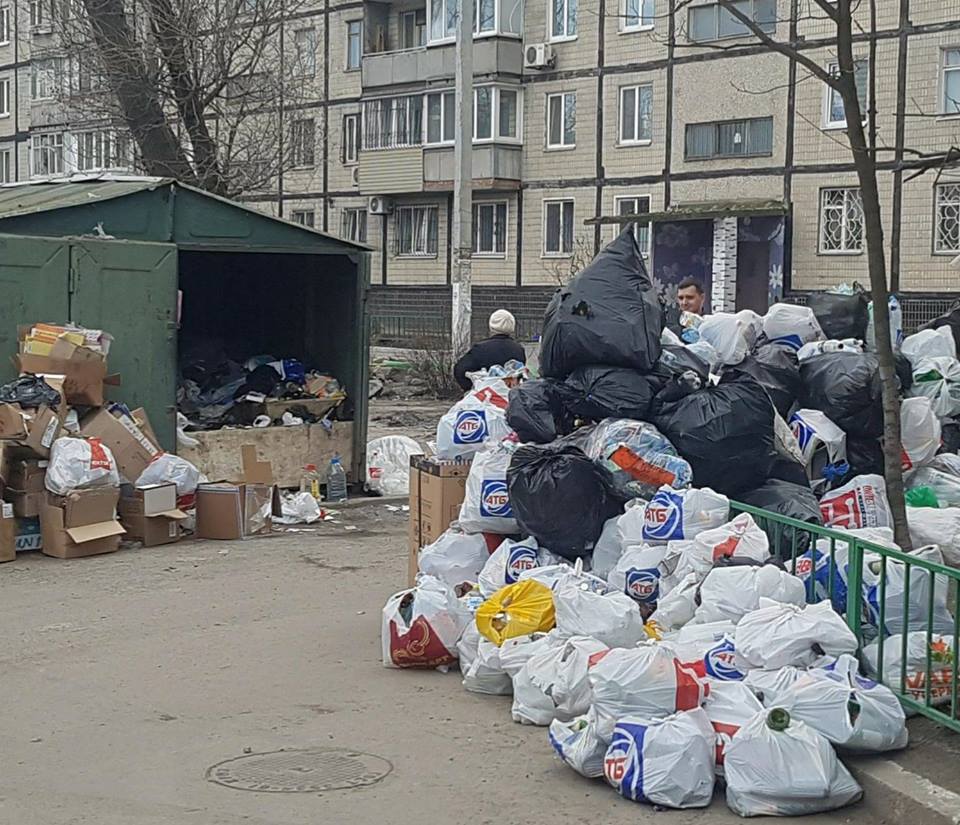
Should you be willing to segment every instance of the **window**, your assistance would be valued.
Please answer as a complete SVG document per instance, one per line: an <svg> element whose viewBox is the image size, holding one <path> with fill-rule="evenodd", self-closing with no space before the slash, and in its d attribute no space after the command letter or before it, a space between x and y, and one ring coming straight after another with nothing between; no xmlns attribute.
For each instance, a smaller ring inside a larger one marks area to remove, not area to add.
<svg viewBox="0 0 960 825"><path fill-rule="evenodd" d="M315 210L292 210L291 214L291 218L293 222L302 226L313 228L315 227Z"/></svg>
<svg viewBox="0 0 960 825"><path fill-rule="evenodd" d="M443 92L427 94L427 144L453 143L455 139L455 92Z"/></svg>
<svg viewBox="0 0 960 825"><path fill-rule="evenodd" d="M291 125L291 159L294 167L312 167L315 162L315 130L314 119L295 119Z"/></svg>
<svg viewBox="0 0 960 825"><path fill-rule="evenodd" d="M575 146L576 106L576 93L569 92L558 94L548 95L547 102L547 148L565 148Z"/></svg>
<svg viewBox="0 0 960 825"><path fill-rule="evenodd" d="M843 101L838 91L827 86L824 122L826 127L846 128L846 120ZM860 108L865 122L867 115L867 92L869 73L869 62L864 59L855 61L855 80ZM835 62L828 65L829 74L836 76L839 72L839 66Z"/></svg>
<svg viewBox="0 0 960 825"><path fill-rule="evenodd" d="M62 174L64 170L63 155L63 132L34 134L31 138L31 172L33 176L44 176Z"/></svg>
<svg viewBox="0 0 960 825"><path fill-rule="evenodd" d="M422 143L422 116L423 98L422 94L392 98L380 98L364 102L363 119L363 149L379 149L417 146Z"/></svg>
<svg viewBox="0 0 960 825"><path fill-rule="evenodd" d="M545 256L567 256L572 254L573 246L574 201L570 199L562 200L544 201L544 245L543 250Z"/></svg>
<svg viewBox="0 0 960 825"><path fill-rule="evenodd" d="M0 8L0 44L5 44L10 42L10 35L11 31L10 26L10 10L8 7Z"/></svg>
<svg viewBox="0 0 960 825"><path fill-rule="evenodd" d="M473 203L473 253L480 256L497 256L502 257L506 255L507 202Z"/></svg>
<svg viewBox="0 0 960 825"><path fill-rule="evenodd" d="M474 0L474 11L473 30L474 34L493 34L499 32L509 34L520 34L522 23L522 0ZM450 40L455 38L459 6L459 0L429 0L429 41L434 42Z"/></svg>
<svg viewBox="0 0 960 825"><path fill-rule="evenodd" d="M497 87L477 87L474 91L474 141L492 140L496 138L512 140L519 140L518 115L518 93L516 89L508 89Z"/></svg>
<svg viewBox="0 0 960 825"><path fill-rule="evenodd" d="M316 61L317 39L316 30L312 28L298 29L294 34L297 68L300 74L304 76L314 76L316 72Z"/></svg>
<svg viewBox="0 0 960 825"><path fill-rule="evenodd" d="M685 159L690 160L750 156L768 156L772 154L773 134L773 119L769 117L751 119L686 125L685 138Z"/></svg>
<svg viewBox="0 0 960 825"><path fill-rule="evenodd" d="M501 88L497 90L499 103L498 108L499 115L498 120L498 137L519 140L518 115L518 91Z"/></svg>
<svg viewBox="0 0 960 825"><path fill-rule="evenodd" d="M14 178L13 173L13 155L11 150L4 149L0 151L0 184L8 183L12 182Z"/></svg>
<svg viewBox="0 0 960 825"><path fill-rule="evenodd" d="M650 213L651 196L619 196L614 199L615 214L620 215L634 215ZM649 257L651 232L650 224L639 224L634 224L638 243L645 256ZM615 226L616 235L621 230L623 226Z"/></svg>
<svg viewBox="0 0 960 825"><path fill-rule="evenodd" d="M474 24L473 29L474 33L493 32L496 30L496 0L474 0Z"/></svg>
<svg viewBox="0 0 960 825"><path fill-rule="evenodd" d="M95 54L83 53L75 58L74 63L75 69L74 74L76 86L76 91L84 93L104 90L107 86L106 78L98 62Z"/></svg>
<svg viewBox="0 0 960 825"><path fill-rule="evenodd" d="M418 9L400 13L400 49L410 49L424 46L426 42L426 14L425 9Z"/></svg>
<svg viewBox="0 0 960 825"><path fill-rule="evenodd" d="M76 166L79 171L95 171L111 169L126 169L131 167L131 144L128 136L109 129L78 131L74 136L76 148Z"/></svg>
<svg viewBox="0 0 960 825"><path fill-rule="evenodd" d="M43 8L43 0L30 0L29 5L29 16L31 28L36 28L42 26L44 21Z"/></svg>
<svg viewBox="0 0 960 825"><path fill-rule="evenodd" d="M348 208L343 210L341 221L341 237L345 239L357 242L366 242L367 238L367 210L363 208Z"/></svg>
<svg viewBox="0 0 960 825"><path fill-rule="evenodd" d="M859 188L830 188L821 190L820 241L820 252L825 254L838 253L861 253L863 249L864 230L863 207Z"/></svg>
<svg viewBox="0 0 960 825"><path fill-rule="evenodd" d="M943 50L942 84L942 114L960 114L960 48L952 48Z"/></svg>
<svg viewBox="0 0 960 825"><path fill-rule="evenodd" d="M493 135L493 107L494 89L490 87L481 87L474 90L475 104L473 140L490 140Z"/></svg>
<svg viewBox="0 0 960 825"><path fill-rule="evenodd" d="M635 31L654 28L655 0L623 0L623 6L620 27L620 31Z"/></svg>
<svg viewBox="0 0 960 825"><path fill-rule="evenodd" d="M359 141L360 136L359 125L359 114L350 114L343 117L342 158L344 163L348 164L357 163L358 159Z"/></svg>
<svg viewBox="0 0 960 825"><path fill-rule="evenodd" d="M362 44L362 39L363 25L362 21L347 21L347 42L346 65L346 70L356 70L360 68L363 51Z"/></svg>
<svg viewBox="0 0 960 825"><path fill-rule="evenodd" d="M621 88L620 99L620 118L619 143L624 144L649 143L652 139L652 104L653 90L651 85L638 86Z"/></svg>
<svg viewBox="0 0 960 825"><path fill-rule="evenodd" d="M574 38L577 34L577 6L578 0L550 0L551 6L550 39Z"/></svg>
<svg viewBox="0 0 960 825"><path fill-rule="evenodd" d="M31 65L31 96L33 100L40 100L52 98L59 87L59 82L62 75L62 58L47 58L33 61Z"/></svg>
<svg viewBox="0 0 960 825"><path fill-rule="evenodd" d="M438 245L438 206L398 207L395 214L395 255L402 256L436 257Z"/></svg>
<svg viewBox="0 0 960 825"><path fill-rule="evenodd" d="M947 183L936 185L936 217L935 252L953 254L960 253L960 183Z"/></svg>
<svg viewBox="0 0 960 825"><path fill-rule="evenodd" d="M0 80L0 117L7 117L10 113L10 109L11 99L10 95L11 89L11 83L10 79L4 78Z"/></svg>
<svg viewBox="0 0 960 825"><path fill-rule="evenodd" d="M688 16L688 36L691 41L702 42L728 38L749 36L751 31L727 10L715 4L690 8ZM734 5L741 12L752 19L764 33L776 33L776 0L739 0Z"/></svg>

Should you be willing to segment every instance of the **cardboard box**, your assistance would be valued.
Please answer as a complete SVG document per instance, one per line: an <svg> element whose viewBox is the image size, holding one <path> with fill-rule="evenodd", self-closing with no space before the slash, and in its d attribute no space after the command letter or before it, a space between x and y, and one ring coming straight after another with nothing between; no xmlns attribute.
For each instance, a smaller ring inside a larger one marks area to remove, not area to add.
<svg viewBox="0 0 960 825"><path fill-rule="evenodd" d="M411 585L418 569L418 559L420 548L436 540L459 515L460 506L464 498L466 481L471 465L471 461L455 460L445 460L419 455L410 458L410 518L408 534L409 548L408 571Z"/></svg>
<svg viewBox="0 0 960 825"><path fill-rule="evenodd" d="M48 461L43 459L33 458L21 458L13 456L8 458L5 456L2 473L2 477L7 486L14 491L18 492L35 493L45 491L44 483Z"/></svg>
<svg viewBox="0 0 960 825"><path fill-rule="evenodd" d="M48 496L40 508L40 522L44 554L59 558L68 559L113 552L119 549L120 537L125 531L116 519L116 508L119 497L119 488L77 490L64 497Z"/></svg>
<svg viewBox="0 0 960 825"><path fill-rule="evenodd" d="M16 532L17 524L14 515L12 505L4 502L0 508L0 562L13 561L16 557Z"/></svg>
<svg viewBox="0 0 960 825"><path fill-rule="evenodd" d="M144 486L133 489L130 494L121 497L118 507L120 521L130 538L141 541L147 547L172 543L178 541L180 537L179 523L188 516L176 507L176 486L171 483Z"/></svg>
<svg viewBox="0 0 960 825"><path fill-rule="evenodd" d="M128 481L135 483L151 461L162 452L161 448L140 429L132 417L121 411L116 415L106 409L98 409L82 421L80 433L83 437L97 438L111 450L120 472Z"/></svg>
<svg viewBox="0 0 960 825"><path fill-rule="evenodd" d="M63 376L63 394L69 404L102 406L104 402L103 384L120 385L119 375L107 375L106 353L109 349L109 336L99 331L81 331L81 335L96 332L99 351L77 344L78 338L71 332L65 334L56 332L64 328L53 325L23 325L19 329L19 354L14 357L14 364L19 372L45 376ZM40 354L48 349L44 346L34 347L31 342L41 339L49 344L49 354ZM46 327L51 333L44 338L41 331Z"/></svg>
<svg viewBox="0 0 960 825"><path fill-rule="evenodd" d="M274 503L275 488L268 484L219 482L199 485L196 498L197 537L212 539L238 539L256 535L267 534L272 531L272 515Z"/></svg>
<svg viewBox="0 0 960 825"><path fill-rule="evenodd" d="M49 458L51 445L58 438L66 434L60 414L52 408L42 407L37 409L26 411L28 432L26 437L17 442L22 446L30 450L34 455L44 459Z"/></svg>
<svg viewBox="0 0 960 825"><path fill-rule="evenodd" d="M8 487L4 494L6 501L12 504L15 516L19 518L33 518L39 516L47 494L45 490L33 492L21 492Z"/></svg>
<svg viewBox="0 0 960 825"><path fill-rule="evenodd" d="M4 403L0 405L0 439L7 440L17 440L26 437L27 433L26 418L24 413L18 404Z"/></svg>

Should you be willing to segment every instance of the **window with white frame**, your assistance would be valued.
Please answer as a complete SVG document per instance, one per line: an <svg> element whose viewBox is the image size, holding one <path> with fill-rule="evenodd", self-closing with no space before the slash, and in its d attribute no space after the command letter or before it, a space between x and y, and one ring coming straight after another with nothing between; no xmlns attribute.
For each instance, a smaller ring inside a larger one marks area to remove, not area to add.
<svg viewBox="0 0 960 825"><path fill-rule="evenodd" d="M652 139L652 122L653 88L649 83L640 86L623 87L620 91L620 114L619 143L624 144L642 144L649 143Z"/></svg>
<svg viewBox="0 0 960 825"><path fill-rule="evenodd" d="M519 35L522 31L522 0L474 0L474 14L473 27L474 35L513 34ZM451 40L455 38L459 4L458 0L430 0L428 7L428 40L433 43Z"/></svg>
<svg viewBox="0 0 960 825"><path fill-rule="evenodd" d="M347 208L342 211L341 220L341 237L345 239L357 242L366 242L367 238L367 210L364 208Z"/></svg>
<svg viewBox="0 0 960 825"><path fill-rule="evenodd" d="M291 215L291 219L294 223L311 228L315 228L315 211L302 209L298 210L292 210Z"/></svg>
<svg viewBox="0 0 960 825"><path fill-rule="evenodd" d="M360 118L359 114L348 114L343 117L342 142L342 159L344 163L349 164L358 163L358 158L360 135Z"/></svg>
<svg viewBox="0 0 960 825"><path fill-rule="evenodd" d="M654 25L655 7L655 0L622 0L622 9L620 21L620 30L625 32L652 29Z"/></svg>
<svg viewBox="0 0 960 825"><path fill-rule="evenodd" d="M398 207L395 211L395 256L436 257L438 247L438 208L435 204L424 206L408 206Z"/></svg>
<svg viewBox="0 0 960 825"><path fill-rule="evenodd" d="M31 136L31 151L30 155L31 167L31 174L36 177L62 174L64 170L64 136L62 132L37 133Z"/></svg>
<svg viewBox="0 0 960 825"><path fill-rule="evenodd" d="M692 7L688 9L688 39L695 42L705 42L736 37L750 36L750 30L728 10L715 4ZM775 33L777 20L777 0L738 0L733 5L739 11L749 18L765 33Z"/></svg>
<svg viewBox="0 0 960 825"><path fill-rule="evenodd" d="M577 35L577 22L578 0L550 0L550 39L554 40L572 38Z"/></svg>
<svg viewBox="0 0 960 825"><path fill-rule="evenodd" d="M498 137L503 139L520 140L519 120L519 90L497 87Z"/></svg>
<svg viewBox="0 0 960 825"><path fill-rule="evenodd" d="M960 114L960 47L944 49L942 54L941 103L941 114Z"/></svg>
<svg viewBox="0 0 960 825"><path fill-rule="evenodd" d="M297 29L294 33L296 60L296 68L302 76L314 76L316 71L317 32L315 28Z"/></svg>
<svg viewBox="0 0 960 825"><path fill-rule="evenodd" d="M5 44L10 42L11 31L10 18L10 8L5 6L0 9L0 44Z"/></svg>
<svg viewBox="0 0 960 825"><path fill-rule="evenodd" d="M423 95L409 95L401 97L381 98L365 101L363 111L363 149L380 149L419 146L422 140L423 116L422 118Z"/></svg>
<svg viewBox="0 0 960 825"><path fill-rule="evenodd" d="M842 128L846 126L846 120L844 104L839 92L831 87L826 88L824 121L825 127ZM858 99L863 119L866 121L867 115L867 95L869 75L869 61L865 59L857 59L855 63L855 80ZM828 65L828 71L833 76L839 75L839 63L833 62Z"/></svg>
<svg viewBox="0 0 960 825"><path fill-rule="evenodd" d="M52 99L58 89L62 75L63 59L59 57L34 60L31 65L31 99L36 100Z"/></svg>
<svg viewBox="0 0 960 825"><path fill-rule="evenodd" d="M43 0L30 0L29 5L29 15L30 25L33 29L42 26L44 21L43 6L44 5Z"/></svg>
<svg viewBox="0 0 960 825"><path fill-rule="evenodd" d="M856 186L846 188L825 188L821 190L820 235L820 252L824 254L853 254L862 252L864 240L864 216L860 189Z"/></svg>
<svg viewBox="0 0 960 825"><path fill-rule="evenodd" d="M10 114L11 98L11 82L9 78L0 78L0 117L5 117Z"/></svg>
<svg viewBox="0 0 960 825"><path fill-rule="evenodd" d="M431 93L426 96L427 118L427 128L426 143L435 144L453 143L455 139L455 95L453 91Z"/></svg>
<svg viewBox="0 0 960 825"><path fill-rule="evenodd" d="M76 155L76 168L80 171L97 171L115 169L128 169L132 166L131 143L127 135L110 129L76 131L73 136Z"/></svg>
<svg viewBox="0 0 960 825"><path fill-rule="evenodd" d="M936 185L936 201L935 252L953 254L960 253L960 183L944 183Z"/></svg>
<svg viewBox="0 0 960 825"><path fill-rule="evenodd" d="M313 118L293 120L291 124L291 159L293 167L312 167L315 162L315 123Z"/></svg>
<svg viewBox="0 0 960 825"><path fill-rule="evenodd" d="M355 70L360 69L363 50L363 24L362 20L355 20L346 22L347 30L346 59L346 70Z"/></svg>
<svg viewBox="0 0 960 825"><path fill-rule="evenodd" d="M617 216L646 214L650 212L651 200L650 196L643 195L641 196L617 196L614 200L614 209ZM650 224L642 223L634 223L635 234L640 248L644 255L649 259L650 251L651 228ZM623 225L615 225L614 230L616 235L622 230Z"/></svg>
<svg viewBox="0 0 960 825"><path fill-rule="evenodd" d="M507 202L479 202L473 204L472 212L473 234L473 253L478 256L489 256L504 257L506 253L507 233Z"/></svg>
<svg viewBox="0 0 960 825"><path fill-rule="evenodd" d="M499 139L519 140L518 107L518 93L516 89L509 89L493 86L475 87L474 94L474 140L479 141Z"/></svg>
<svg viewBox="0 0 960 825"><path fill-rule="evenodd" d="M424 46L426 42L426 15L425 8L400 12L399 17L400 49L410 49Z"/></svg>
<svg viewBox="0 0 960 825"><path fill-rule="evenodd" d="M573 91L547 95L547 148L566 148L575 146L576 140L576 95Z"/></svg>
<svg viewBox="0 0 960 825"><path fill-rule="evenodd" d="M0 184L13 182L14 178L13 169L13 152L9 149L0 149Z"/></svg>
<svg viewBox="0 0 960 825"><path fill-rule="evenodd" d="M543 252L544 256L570 256L573 250L574 224L574 200L570 199L544 200L544 219Z"/></svg>

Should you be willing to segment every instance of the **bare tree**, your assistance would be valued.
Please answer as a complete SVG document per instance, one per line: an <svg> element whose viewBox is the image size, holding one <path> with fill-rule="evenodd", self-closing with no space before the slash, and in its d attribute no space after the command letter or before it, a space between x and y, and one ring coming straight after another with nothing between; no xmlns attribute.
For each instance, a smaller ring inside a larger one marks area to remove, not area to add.
<svg viewBox="0 0 960 825"><path fill-rule="evenodd" d="M292 135L283 118L301 105L316 64L315 41L300 45L302 49L284 49L284 22L299 9L298 0L143 0L132 6L130 0L74 0L57 24L59 64L62 68L59 99L73 120L105 121L128 131L137 149L138 162L148 174L174 177L226 197L264 188L286 169L312 163L316 133L302 130Z"/></svg>

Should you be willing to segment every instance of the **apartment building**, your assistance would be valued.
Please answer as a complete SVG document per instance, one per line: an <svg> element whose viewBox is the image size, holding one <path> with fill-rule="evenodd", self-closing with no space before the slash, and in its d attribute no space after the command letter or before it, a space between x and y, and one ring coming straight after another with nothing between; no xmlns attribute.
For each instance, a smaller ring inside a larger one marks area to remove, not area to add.
<svg viewBox="0 0 960 825"><path fill-rule="evenodd" d="M651 213L652 223L637 229L654 277L666 298L681 278L693 274L710 289L713 308L763 308L786 292L816 289L868 277L861 207L839 99L799 64L764 47L716 3L698 0L475 0L473 164L474 282L480 290L534 290L541 296L587 262L617 229L589 221L621 214ZM371 245L375 250L371 279L379 287L416 287L442 295L452 276L449 246L454 168L454 29L458 0L326 0L298 8L285 27L287 47L304 66L306 97L285 114L297 163L270 190L245 196L258 208ZM917 177L895 167L900 159L960 146L960 19L951 4L933 0L891 0L878 4L877 33L871 44L865 3L857 37L858 78L865 106L873 78L887 250L895 283L902 292L936 295L957 290L958 275L949 262L960 253L960 170L934 170ZM48 34L44 15L50 0L0 0L0 180L125 165L129 144L113 132L59 123L43 101L50 65L29 57ZM740 7L778 39L800 41L806 54L828 70L836 64L829 23L810 0L741 0Z"/></svg>

